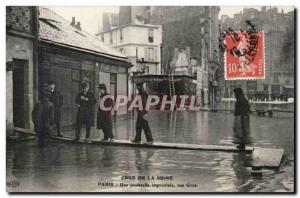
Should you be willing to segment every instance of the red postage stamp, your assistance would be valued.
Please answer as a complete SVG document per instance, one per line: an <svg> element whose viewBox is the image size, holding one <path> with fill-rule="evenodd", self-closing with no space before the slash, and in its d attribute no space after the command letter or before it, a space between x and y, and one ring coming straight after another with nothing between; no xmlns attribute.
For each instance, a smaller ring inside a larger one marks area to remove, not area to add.
<svg viewBox="0 0 300 198"><path fill-rule="evenodd" d="M225 80L238 80L261 79L265 79L265 68L264 45L264 33L261 31L243 31L241 32L231 32L226 34L225 39L226 50L225 50L224 54Z"/></svg>

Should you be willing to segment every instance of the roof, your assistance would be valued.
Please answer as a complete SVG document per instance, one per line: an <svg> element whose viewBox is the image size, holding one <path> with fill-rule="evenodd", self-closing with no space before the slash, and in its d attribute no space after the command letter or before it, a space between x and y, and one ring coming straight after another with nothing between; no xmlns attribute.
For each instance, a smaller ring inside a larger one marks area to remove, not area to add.
<svg viewBox="0 0 300 198"><path fill-rule="evenodd" d="M124 25L110 29L110 30L99 32L101 33L94 34L98 36L99 35L110 32L116 31L116 30L125 28L130 27L141 27L148 28L157 29L161 27L161 25L144 24L143 24L126 24Z"/></svg>
<svg viewBox="0 0 300 198"><path fill-rule="evenodd" d="M168 82L170 79L170 75L166 74L165 75L151 74L146 74L142 75L138 75L134 76L134 81L135 83L142 82L159 82L164 81ZM186 79L190 80L194 80L195 78L195 76L183 75L173 75L174 81L175 82L177 82Z"/></svg>
<svg viewBox="0 0 300 198"><path fill-rule="evenodd" d="M115 49L105 44L93 35L81 30L79 30L71 25L70 24L71 22L65 19L59 15L47 8L43 7L39 7L40 14L39 17L39 40L50 43L69 48L90 53L99 55L115 59L123 60L124 61L128 60L126 56Z"/></svg>

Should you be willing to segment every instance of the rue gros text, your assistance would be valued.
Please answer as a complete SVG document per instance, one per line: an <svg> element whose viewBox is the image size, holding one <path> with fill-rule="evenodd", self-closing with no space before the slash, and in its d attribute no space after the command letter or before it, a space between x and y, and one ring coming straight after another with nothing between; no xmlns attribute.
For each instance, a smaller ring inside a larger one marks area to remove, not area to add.
<svg viewBox="0 0 300 198"><path fill-rule="evenodd" d="M147 111L151 108L157 109L162 111L167 110L187 111L185 110L197 111L201 109L199 104L198 97L194 95L175 95L171 97L167 95L160 96L154 95L150 95L146 98L142 98L140 94L133 97L130 101L126 95L117 95L115 99L113 95L107 95L103 97L98 101L100 110L107 111L113 110L116 111L120 108L128 107L128 110L131 111L135 109L141 111ZM107 105L107 100L113 100L114 105Z"/></svg>

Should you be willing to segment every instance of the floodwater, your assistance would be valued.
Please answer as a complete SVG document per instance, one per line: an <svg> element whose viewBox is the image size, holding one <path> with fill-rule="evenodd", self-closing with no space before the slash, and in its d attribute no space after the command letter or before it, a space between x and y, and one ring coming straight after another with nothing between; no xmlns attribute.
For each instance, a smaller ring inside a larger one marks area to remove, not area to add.
<svg viewBox="0 0 300 198"><path fill-rule="evenodd" d="M7 144L7 181L9 185L6 190L13 192L45 192L146 192L287 192L294 191L294 115L290 113L283 113L275 112L272 118L251 115L251 132L255 146L268 147L280 147L285 149L285 158L279 170L264 169L262 177L251 176L251 155L239 153L204 151L119 147L115 146L84 145L61 143L51 143L47 148L39 149L34 141ZM231 144L233 116L230 112L172 112L150 111L148 118L155 142L170 142L200 144ZM114 132L117 139L130 139L134 137L134 120L120 120L115 123ZM102 131L94 131L91 136L96 139L102 138ZM293 105L287 105L279 108L293 110ZM73 132L65 132L65 136L73 136ZM82 138L84 135L84 130L82 130Z"/></svg>

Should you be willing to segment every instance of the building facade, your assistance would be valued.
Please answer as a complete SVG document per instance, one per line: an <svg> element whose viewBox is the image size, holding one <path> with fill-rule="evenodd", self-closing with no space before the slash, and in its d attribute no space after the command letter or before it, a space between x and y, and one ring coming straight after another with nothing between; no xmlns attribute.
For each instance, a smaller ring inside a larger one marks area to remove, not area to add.
<svg viewBox="0 0 300 198"><path fill-rule="evenodd" d="M153 75L161 74L161 48L162 36L161 27L157 25L144 24L140 23L141 24L130 24L126 25L104 32L95 35L100 39L106 44L114 48L127 57L133 66L130 68L129 72L132 78L134 72L139 72L145 74L155 74ZM129 95L133 94L132 93L132 86L129 87ZM131 79L129 79L129 84L131 85L132 83Z"/></svg>
<svg viewBox="0 0 300 198"><path fill-rule="evenodd" d="M6 9L6 122L7 136L13 135L14 127L33 129L33 124L31 120L31 113L34 104L37 100L38 96L37 61L37 46L38 24L38 12L36 7L20 6L7 6Z"/></svg>
<svg viewBox="0 0 300 198"><path fill-rule="evenodd" d="M153 7L149 6L121 6L119 10L119 16L120 26L122 26L130 24L139 24L142 20L143 22L143 24L150 24L151 9L152 11Z"/></svg>
<svg viewBox="0 0 300 198"><path fill-rule="evenodd" d="M219 58L219 49L218 45L219 29L219 24L218 15L221 8L214 6L136 6L127 6L125 7L120 7L120 24L137 24L141 23L145 24L158 25L162 25L162 44L161 57L162 66L161 73L167 75L172 74L196 76L197 82L197 86L196 93L204 104L210 103L212 93L214 88L215 74L220 65Z"/></svg>
<svg viewBox="0 0 300 198"><path fill-rule="evenodd" d="M295 28L295 15L294 11L286 13L280 11L275 7L263 7L259 10L252 8L245 8L242 12L235 14L233 18L226 16L222 16L220 22L222 32L229 28L236 30L242 29L246 29L246 20L250 21L258 31L264 31L265 59L265 73L266 71L265 79L252 81L225 81L224 84L223 97L233 97L233 89L236 87L242 87L250 98L256 100L267 100L286 99L289 97L294 97L294 52Z"/></svg>
<svg viewBox="0 0 300 198"><path fill-rule="evenodd" d="M220 65L219 60L219 49L218 45L219 29L218 15L221 8L214 6L156 6L149 8L149 11L145 12L145 16L150 16L149 20L151 24L158 24L162 25L163 36L162 43L163 43L162 54L163 73L169 73L177 70L173 67L180 67L180 65L174 63L179 53L188 51L189 57L187 61L191 72L188 72L189 75L195 75L197 80L196 94L200 99L202 104L207 104L211 103L212 86L212 82L215 78L214 74L216 70Z"/></svg>
<svg viewBox="0 0 300 198"><path fill-rule="evenodd" d="M64 129L72 129L76 117L77 107L75 103L75 99L80 90L80 83L84 81L89 83L92 91L98 98L98 84L102 83L106 84L109 93L116 98L116 94L128 95L128 90L127 86L128 78L128 68L131 66L126 57L114 49L104 44L94 36L82 30L76 25L61 17L54 12L47 8L39 7L40 14L39 21L40 25L38 54L40 87L41 86L51 80L55 81L57 88L63 95L62 118L61 124ZM127 111L125 107L114 113L115 116L120 115L126 115ZM97 106L95 105L95 113Z"/></svg>
<svg viewBox="0 0 300 198"><path fill-rule="evenodd" d="M119 26L119 14L115 13L104 13L102 17L102 31L100 32L104 31L108 31L115 28Z"/></svg>

